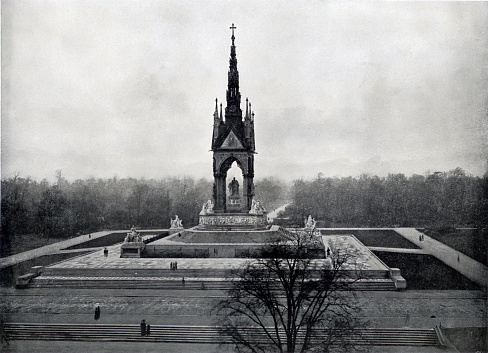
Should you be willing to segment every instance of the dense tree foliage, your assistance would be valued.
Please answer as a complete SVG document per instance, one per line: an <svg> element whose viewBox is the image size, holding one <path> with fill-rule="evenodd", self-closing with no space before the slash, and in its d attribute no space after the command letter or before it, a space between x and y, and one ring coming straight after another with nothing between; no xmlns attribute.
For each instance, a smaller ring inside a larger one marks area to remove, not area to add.
<svg viewBox="0 0 488 353"><path fill-rule="evenodd" d="M37 234L47 237L67 237L82 233L92 232L103 229L126 229L132 226L150 228L169 228L170 220L177 214L186 228L198 224L198 215L204 202L212 197L212 183L206 179L195 180L188 177L157 180L133 179L120 179L116 177L109 179L92 179L69 182L58 171L56 181L53 185L45 180L40 182L17 176L1 181L2 245L8 246L9 239L17 234ZM270 203L271 207L282 203L286 194L286 184L270 177L256 182L256 197L266 205Z"/></svg>
<svg viewBox="0 0 488 353"><path fill-rule="evenodd" d="M195 225L198 221L198 214L203 202L211 197L212 184L204 179L196 181L190 178L171 178L156 180L119 179L115 177L107 180L98 179L80 180L69 182L61 177L52 185L45 180L39 183L32 179L16 177L2 181L2 232L3 240L19 234L35 233L46 237L67 237L103 229L126 229L134 225L138 227L152 227L169 228L170 218L177 214L184 222L185 227Z"/></svg>
<svg viewBox="0 0 488 353"><path fill-rule="evenodd" d="M255 199L259 200L263 204L269 212L287 203L288 197L289 197L288 192L289 187L286 183L276 178L270 177L272 178L266 178L256 181L255 186Z"/></svg>
<svg viewBox="0 0 488 353"><path fill-rule="evenodd" d="M311 214L318 221L320 226L331 227L367 227L390 226L441 227L463 226L484 227L488 226L488 172L483 178L466 175L462 169L458 168L446 173L436 173L425 176L415 175L408 178L402 174L391 174L383 178L375 176L362 175L358 178L318 178L312 181L296 180L290 190L292 204L286 210L282 217L288 217L296 224L303 225L304 218Z"/></svg>

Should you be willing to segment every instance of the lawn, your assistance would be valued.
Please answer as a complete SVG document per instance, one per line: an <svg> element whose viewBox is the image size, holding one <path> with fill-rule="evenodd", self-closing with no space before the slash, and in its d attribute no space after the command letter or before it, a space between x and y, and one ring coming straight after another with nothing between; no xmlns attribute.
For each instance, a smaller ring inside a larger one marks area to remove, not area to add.
<svg viewBox="0 0 488 353"><path fill-rule="evenodd" d="M467 278L458 272L431 255L387 252L373 251L377 256L390 267L400 268L402 276L407 280L407 289L428 290L477 290L481 288L478 285Z"/></svg>
<svg viewBox="0 0 488 353"><path fill-rule="evenodd" d="M60 238L51 238L43 237L37 234L25 234L21 235L16 235L12 237L11 242L11 255L23 252L37 248L55 243L64 240Z"/></svg>
<svg viewBox="0 0 488 353"><path fill-rule="evenodd" d="M480 262L486 266L487 264L488 240L488 229L453 229L444 231L426 230L423 233L451 247Z"/></svg>

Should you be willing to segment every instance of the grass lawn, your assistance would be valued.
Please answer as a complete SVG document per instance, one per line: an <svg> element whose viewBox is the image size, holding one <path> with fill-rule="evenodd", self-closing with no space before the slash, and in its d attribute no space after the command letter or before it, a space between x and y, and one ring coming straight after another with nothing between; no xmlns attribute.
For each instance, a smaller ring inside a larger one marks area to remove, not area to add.
<svg viewBox="0 0 488 353"><path fill-rule="evenodd" d="M25 234L23 235L18 235L12 236L11 243L11 254L15 254L23 252L37 248L55 243L66 239L58 238L51 238L43 237L37 234Z"/></svg>
<svg viewBox="0 0 488 353"><path fill-rule="evenodd" d="M460 352L488 352L488 338L487 331L486 327L463 327L461 328L443 328L443 331L447 337L455 346Z"/></svg>
<svg viewBox="0 0 488 353"><path fill-rule="evenodd" d="M453 231L441 232L430 230L425 230L424 233L429 236L451 247L478 261L486 266L487 264L488 240L488 229L457 229Z"/></svg>
<svg viewBox="0 0 488 353"><path fill-rule="evenodd" d="M401 253L374 251L377 256L390 267L400 268L402 276L407 280L407 289L434 290L477 290L481 288L478 285L467 278L455 270L446 265L436 258L430 255Z"/></svg>

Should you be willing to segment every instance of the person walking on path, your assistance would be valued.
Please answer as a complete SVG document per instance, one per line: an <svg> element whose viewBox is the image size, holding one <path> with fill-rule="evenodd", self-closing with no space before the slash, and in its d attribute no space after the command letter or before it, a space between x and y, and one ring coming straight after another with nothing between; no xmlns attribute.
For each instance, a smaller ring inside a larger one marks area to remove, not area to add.
<svg viewBox="0 0 488 353"><path fill-rule="evenodd" d="M0 321L0 326L1 334L0 332L1 339L1 343L2 347L9 346L10 346L9 339L7 333L5 329L5 324L2 319L1 323Z"/></svg>
<svg viewBox="0 0 488 353"><path fill-rule="evenodd" d="M99 306L97 305L95 309L95 312L94 319L97 320L100 318L101 311Z"/></svg>
<svg viewBox="0 0 488 353"><path fill-rule="evenodd" d="M108 255L108 250L105 246L104 251L104 256L107 257Z"/></svg>
<svg viewBox="0 0 488 353"><path fill-rule="evenodd" d="M141 336L145 336L146 334L146 324L144 318L141 322L140 326L141 332Z"/></svg>
<svg viewBox="0 0 488 353"><path fill-rule="evenodd" d="M147 324L146 329L146 336L150 336L150 326L151 325Z"/></svg>

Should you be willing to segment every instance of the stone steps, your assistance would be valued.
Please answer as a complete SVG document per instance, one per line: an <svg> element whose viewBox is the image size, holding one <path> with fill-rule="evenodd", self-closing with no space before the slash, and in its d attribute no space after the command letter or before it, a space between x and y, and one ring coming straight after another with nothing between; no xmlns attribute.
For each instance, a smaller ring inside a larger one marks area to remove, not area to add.
<svg viewBox="0 0 488 353"><path fill-rule="evenodd" d="M175 326L151 325L151 336L140 337L140 325L114 325L80 324L44 324L22 323L10 323L5 325L5 329L9 338L13 340L90 341L144 341L178 343L191 343L210 344L231 343L230 339L220 333L218 327L208 326ZM382 346L431 346L438 345L438 340L435 331L431 329L381 328L359 329L350 337L350 341L364 345ZM266 339L260 330L249 329L249 334L253 336L253 340Z"/></svg>
<svg viewBox="0 0 488 353"><path fill-rule="evenodd" d="M160 278L116 277L102 277L98 278L88 277L67 277L55 276L51 277L47 276L42 276L31 279L27 287L34 288L50 288L54 287L75 288L131 288L135 289L139 288L146 289L179 289L196 290L200 289L219 290L225 290L230 289L229 281L224 278L185 278L184 283L182 278ZM354 290L363 291L395 291L395 284L390 280L365 280L356 282L352 285Z"/></svg>

